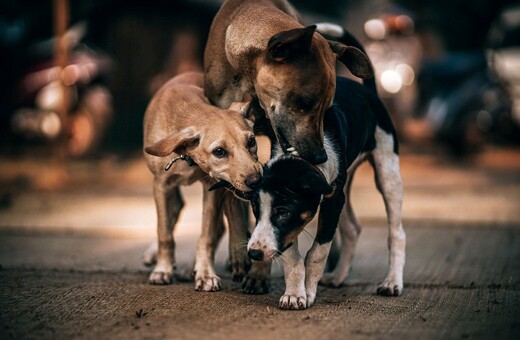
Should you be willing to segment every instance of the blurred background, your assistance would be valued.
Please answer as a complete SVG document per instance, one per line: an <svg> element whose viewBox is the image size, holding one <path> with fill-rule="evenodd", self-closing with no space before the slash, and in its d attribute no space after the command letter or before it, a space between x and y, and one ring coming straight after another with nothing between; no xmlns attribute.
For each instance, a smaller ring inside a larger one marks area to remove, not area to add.
<svg viewBox="0 0 520 340"><path fill-rule="evenodd" d="M73 0L25 0L13 1L1 0L0 5L0 211L0 223L5 226L19 226L27 216L39 210L40 221L49 215L49 192L93 192L92 197L111 189L118 198L143 195L147 205L138 223L132 214L124 224L145 224L153 227L155 219L151 197L151 178L142 159L142 120L146 105L156 90L169 78L181 72L202 69L202 55L211 21L222 1L214 0ZM326 21L340 24L351 31L363 42L375 68L379 91L397 126L402 143L404 179L409 191L425 183L478 185L465 176L468 168L480 169L491 176L493 186L499 178L502 186L519 183L520 149L520 3L506 0L395 0L325 0L317 1L292 0L293 5L302 13L306 24ZM436 210L428 210L432 203L431 196L424 195L423 210L408 212L408 216L438 216ZM46 192L34 206L20 199L27 192ZM498 192L496 205L505 206L501 199L511 202ZM470 212L459 219L479 219ZM437 182L439 173L448 176L444 182ZM360 215L372 216L374 210L368 209ZM519 217L515 208L507 213ZM339 65L339 74L349 74ZM515 192L512 205L520 199ZM78 199L78 205L85 204L84 197ZM467 197L478 194L471 189ZM116 217L107 208L107 216ZM18 216L10 213L18 208ZM368 175L365 183L372 185Z"/></svg>

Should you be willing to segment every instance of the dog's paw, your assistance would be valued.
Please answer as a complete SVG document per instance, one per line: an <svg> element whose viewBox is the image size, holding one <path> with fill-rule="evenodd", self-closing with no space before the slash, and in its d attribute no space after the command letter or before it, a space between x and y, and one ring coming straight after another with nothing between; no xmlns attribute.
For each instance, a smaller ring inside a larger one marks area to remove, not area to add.
<svg viewBox="0 0 520 340"><path fill-rule="evenodd" d="M307 303L306 296L296 296L285 294L280 298L279 303L279 308L287 310L302 310L307 308Z"/></svg>
<svg viewBox="0 0 520 340"><path fill-rule="evenodd" d="M221 289L221 281L219 277L217 276L208 276L200 277L196 276L195 279L195 290L198 291L213 292L222 290Z"/></svg>
<svg viewBox="0 0 520 340"><path fill-rule="evenodd" d="M149 284L158 285L165 285L173 283L173 270L167 271L169 270L164 270L154 269L150 275L148 280Z"/></svg>
<svg viewBox="0 0 520 340"><path fill-rule="evenodd" d="M319 283L324 286L336 288L338 288L343 282L338 279L334 273L325 273L320 280L320 282Z"/></svg>
<svg viewBox="0 0 520 340"><path fill-rule="evenodd" d="M193 269L193 267L186 266L175 270L175 277L176 281L185 282L192 282L194 281L195 273Z"/></svg>
<svg viewBox="0 0 520 340"><path fill-rule="evenodd" d="M392 280L385 279L385 281L378 287L377 292L378 295L387 296L400 296L403 290L403 284Z"/></svg>
<svg viewBox="0 0 520 340"><path fill-rule="evenodd" d="M242 288L244 293L247 294L256 295L265 294L269 293L270 289L270 279L267 277L257 277L248 275L244 279L242 283Z"/></svg>
<svg viewBox="0 0 520 340"><path fill-rule="evenodd" d="M239 252L234 254L229 260L229 264L231 271L231 277L234 282L239 282L243 281L244 277L246 277L247 273L251 267L251 261L248 257L246 253Z"/></svg>

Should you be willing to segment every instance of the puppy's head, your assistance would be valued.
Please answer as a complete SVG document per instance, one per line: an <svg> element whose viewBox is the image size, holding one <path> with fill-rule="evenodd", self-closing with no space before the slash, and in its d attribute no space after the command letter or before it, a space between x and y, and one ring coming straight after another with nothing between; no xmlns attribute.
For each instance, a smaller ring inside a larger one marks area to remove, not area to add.
<svg viewBox="0 0 520 340"><path fill-rule="evenodd" d="M255 83L255 89L261 105L270 120L278 140L285 153L290 153L295 150L301 157L313 164L322 164L328 159L323 146L323 119L325 112L332 104L336 83L335 67L337 58L341 61L357 76L367 79L373 75L372 65L366 55L357 48L329 42L319 34L315 32L316 26L309 27L280 32L270 38L265 52L259 59L256 66Z"/></svg>
<svg viewBox="0 0 520 340"><path fill-rule="evenodd" d="M252 128L252 123L243 117L242 113L232 110L224 110L208 105L204 105L204 112L197 113L196 117L187 115L190 119L188 127L170 134L153 145L145 147L145 152L155 156L165 157L172 153L189 156L203 171L216 180L228 182L240 191L248 192L255 188L260 182L262 175L262 166L257 157L257 144ZM232 108L246 112L248 108L232 105Z"/></svg>
<svg viewBox="0 0 520 340"><path fill-rule="evenodd" d="M248 243L248 254L253 260L262 261L269 261L280 254L292 244L306 225L312 220L319 206L322 195L330 194L333 190L319 169L301 158L292 156L282 156L268 164L264 170L264 177L259 187L250 194L253 211L257 220L255 229Z"/></svg>

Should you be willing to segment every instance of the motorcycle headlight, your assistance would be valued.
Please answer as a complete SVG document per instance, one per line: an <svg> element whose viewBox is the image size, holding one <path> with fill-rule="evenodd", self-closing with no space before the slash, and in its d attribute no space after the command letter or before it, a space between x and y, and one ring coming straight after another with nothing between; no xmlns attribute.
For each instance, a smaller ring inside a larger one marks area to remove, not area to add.
<svg viewBox="0 0 520 340"><path fill-rule="evenodd" d="M400 91L403 85L401 77L397 71L396 70L388 69L390 70L385 70L381 75L380 80L381 84L385 91L394 94Z"/></svg>
<svg viewBox="0 0 520 340"><path fill-rule="evenodd" d="M66 88L58 81L54 81L43 87L37 94L35 102L37 107L41 109L50 111L63 109L65 101L65 94Z"/></svg>

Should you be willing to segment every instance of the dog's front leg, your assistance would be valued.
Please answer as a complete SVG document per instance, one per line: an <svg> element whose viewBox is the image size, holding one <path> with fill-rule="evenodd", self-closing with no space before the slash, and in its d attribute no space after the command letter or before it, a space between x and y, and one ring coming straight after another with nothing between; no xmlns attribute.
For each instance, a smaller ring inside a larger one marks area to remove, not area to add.
<svg viewBox="0 0 520 340"><path fill-rule="evenodd" d="M175 187L168 190L164 184L158 180L154 180L154 196L157 212L157 229L158 241L157 264L150 275L149 280L149 284L170 284L173 280L173 273L175 262L174 250L175 246L173 235L173 229L176 223L184 203L180 191L179 187Z"/></svg>
<svg viewBox="0 0 520 340"><path fill-rule="evenodd" d="M330 249L332 241L322 244L315 241L307 254L305 261L305 286L307 297L307 307L310 307L314 303L316 295L317 289L318 284L323 274Z"/></svg>
<svg viewBox="0 0 520 340"><path fill-rule="evenodd" d="M253 261L251 268L248 273L244 279L242 284L243 292L247 294L265 294L269 293L270 289L270 282L271 262L263 262Z"/></svg>
<svg viewBox="0 0 520 340"><path fill-rule="evenodd" d="M203 182L203 207L202 230L196 249L195 264L194 270L195 272L195 289L198 291L219 291L221 287L220 284L220 279L216 274L214 266L214 258L216 249L219 241L223 233L223 225L222 221L223 217L221 208L222 196L222 191L217 190L213 191L209 191L209 183Z"/></svg>
<svg viewBox="0 0 520 340"><path fill-rule="evenodd" d="M310 306L314 303L316 296L317 286L323 274L333 238L338 224L339 218L345 202L345 195L343 190L337 190L331 198L325 199L321 203L316 237L312 247L307 254L305 261L305 285L307 297L307 305Z"/></svg>
<svg viewBox="0 0 520 340"><path fill-rule="evenodd" d="M279 299L279 307L282 309L291 309L295 310L307 308L307 296L305 288L305 267L303 259L299 252L297 239L292 246L285 251L282 255L286 288L284 295Z"/></svg>
<svg viewBox="0 0 520 340"><path fill-rule="evenodd" d="M334 287L340 286L346 279L350 271L355 249L359 235L361 232L361 225L356 217L352 207L350 196L350 192L353 176L353 172L348 174L347 183L344 190L346 201L339 218L338 225L341 241L341 250L339 260L333 272L324 274L321 280L322 284Z"/></svg>
<svg viewBox="0 0 520 340"><path fill-rule="evenodd" d="M228 220L229 228L229 254L232 273L232 280L239 283L246 275L251 265L251 261L247 255L247 233L249 229L249 216L248 203L235 198L231 191L224 192L224 201L223 203L224 211Z"/></svg>

